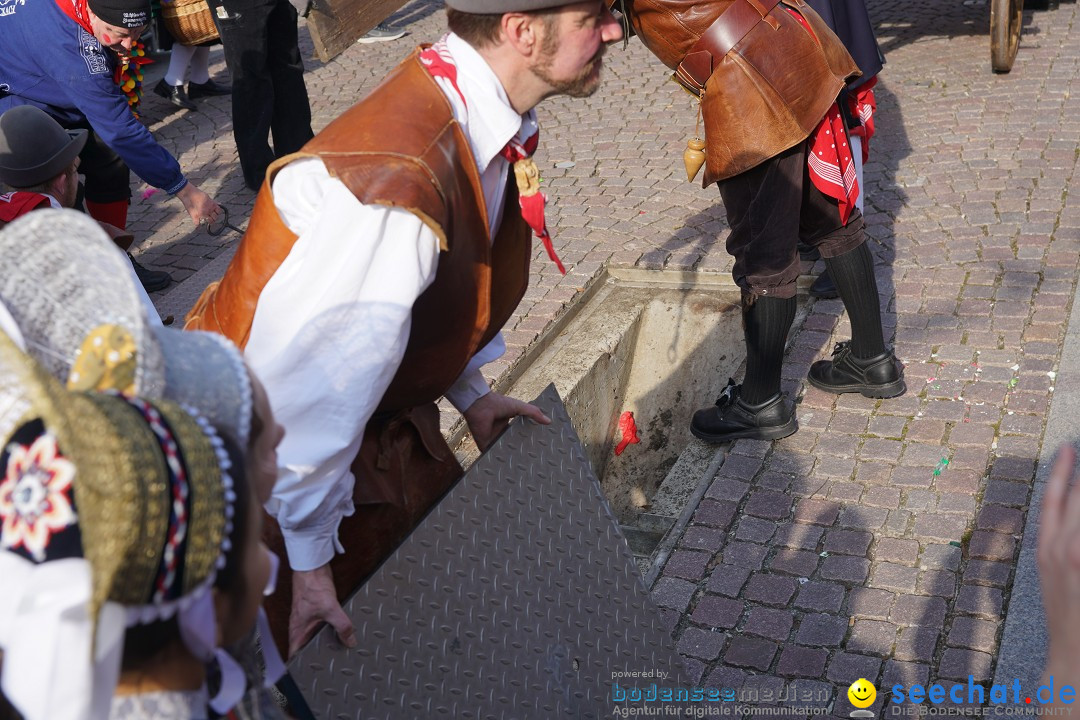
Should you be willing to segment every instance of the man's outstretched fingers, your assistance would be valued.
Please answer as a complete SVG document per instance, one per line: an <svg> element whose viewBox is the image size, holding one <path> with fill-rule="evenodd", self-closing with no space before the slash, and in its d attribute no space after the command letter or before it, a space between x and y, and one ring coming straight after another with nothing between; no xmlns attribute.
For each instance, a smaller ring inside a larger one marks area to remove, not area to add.
<svg viewBox="0 0 1080 720"><path fill-rule="evenodd" d="M521 402L522 407L519 411L520 415L527 417L541 424L551 424L551 419L543 413L541 409L534 405L533 404Z"/></svg>

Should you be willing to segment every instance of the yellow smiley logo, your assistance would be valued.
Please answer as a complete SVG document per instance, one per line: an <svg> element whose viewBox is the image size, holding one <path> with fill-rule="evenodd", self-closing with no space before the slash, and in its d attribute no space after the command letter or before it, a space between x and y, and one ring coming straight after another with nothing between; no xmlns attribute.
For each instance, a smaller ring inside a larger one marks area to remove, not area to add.
<svg viewBox="0 0 1080 720"><path fill-rule="evenodd" d="M876 698L876 689L870 682L861 677L848 688L848 698L852 705L863 710L873 704Z"/></svg>

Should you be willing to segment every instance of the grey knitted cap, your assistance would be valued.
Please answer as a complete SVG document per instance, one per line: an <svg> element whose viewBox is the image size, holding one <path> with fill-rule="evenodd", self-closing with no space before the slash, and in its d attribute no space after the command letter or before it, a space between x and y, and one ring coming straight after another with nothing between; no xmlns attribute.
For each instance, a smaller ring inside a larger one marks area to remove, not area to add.
<svg viewBox="0 0 1080 720"><path fill-rule="evenodd" d="M474 14L500 14L512 12L526 12L544 10L576 3L565 0L446 0L446 5L450 8L462 12Z"/></svg>

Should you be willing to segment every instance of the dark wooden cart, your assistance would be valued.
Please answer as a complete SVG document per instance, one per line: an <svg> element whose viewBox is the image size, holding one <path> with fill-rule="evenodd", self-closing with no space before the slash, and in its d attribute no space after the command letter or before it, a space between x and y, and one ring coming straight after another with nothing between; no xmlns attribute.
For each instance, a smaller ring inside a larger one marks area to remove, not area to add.
<svg viewBox="0 0 1080 720"><path fill-rule="evenodd" d="M990 10L991 60L992 68L995 72L1004 73L1011 71L1018 49L1022 26L1022 16L1024 0L990 0Z"/></svg>

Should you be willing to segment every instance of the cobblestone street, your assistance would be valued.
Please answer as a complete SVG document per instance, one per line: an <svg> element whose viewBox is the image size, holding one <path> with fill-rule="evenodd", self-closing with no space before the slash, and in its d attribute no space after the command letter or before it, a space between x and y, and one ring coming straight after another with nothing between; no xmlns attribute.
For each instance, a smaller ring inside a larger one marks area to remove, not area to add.
<svg viewBox="0 0 1080 720"><path fill-rule="evenodd" d="M1014 576L1039 465L1050 461L1055 448L1044 441L1052 399L1073 391L1059 376L1080 258L1080 193L1068 192L1080 165L1080 3L1025 15L1025 29L1013 72L1003 76L989 71L989 7L984 0L867 0L887 61L877 88L877 130L865 170L867 231L875 259L887 334L906 367L908 394L891 401L825 394L805 383L808 366L850 335L840 300L816 301L793 334L784 367L785 389L798 399L800 432L778 442L740 441L734 444L651 590L694 681L709 686L782 690L789 682L836 700L830 714L848 717L847 686L862 676L878 687L879 714L894 683L993 681L1014 588ZM681 154L695 126L695 104L638 41L609 48L602 90L588 100L552 99L540 105L541 142L537 157L550 201L548 221L568 273L561 277L538 243L531 287L506 332L509 353L487 368L493 381L506 371L606 265L725 274L731 266L723 245L727 230L717 190L686 183ZM185 113L147 92L142 116L194 181L230 209L232 222L243 227L253 201L237 166L227 97L200 100L200 112ZM444 24L440 1L417 0L389 20L411 34L396 42L354 46L327 65L308 59L308 86L317 131L362 96L414 45L438 38ZM129 227L143 240L136 254L148 267L168 269L180 283L238 241L235 233L214 237L196 231L178 201L142 196L143 184L135 190ZM228 77L217 48L211 73ZM304 58L311 58L311 41L302 29Z"/></svg>

